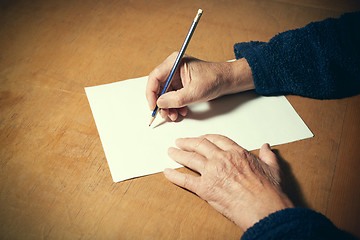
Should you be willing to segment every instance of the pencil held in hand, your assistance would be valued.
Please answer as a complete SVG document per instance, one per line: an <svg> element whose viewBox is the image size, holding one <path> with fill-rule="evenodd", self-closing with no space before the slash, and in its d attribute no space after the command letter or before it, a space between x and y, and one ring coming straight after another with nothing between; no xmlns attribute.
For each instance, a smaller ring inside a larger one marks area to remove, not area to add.
<svg viewBox="0 0 360 240"><path fill-rule="evenodd" d="M201 9L199 9L195 18L191 26L177 57L168 77L164 87L160 95L160 96L167 92L168 89L171 84L173 77L173 76L177 69L188 45L197 25L203 12ZM159 110L158 106L156 106L152 114L149 125L150 127L154 120Z"/></svg>

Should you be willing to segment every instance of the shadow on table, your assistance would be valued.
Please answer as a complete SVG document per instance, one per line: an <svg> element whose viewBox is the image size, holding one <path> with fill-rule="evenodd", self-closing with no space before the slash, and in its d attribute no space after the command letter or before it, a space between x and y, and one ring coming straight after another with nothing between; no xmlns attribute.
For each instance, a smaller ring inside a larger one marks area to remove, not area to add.
<svg viewBox="0 0 360 240"><path fill-rule="evenodd" d="M199 111L196 107L197 104L190 105L188 109L188 113L186 117L180 116L180 114L175 122L181 122L185 118L196 120L200 120L199 121L208 119L225 114L231 112L247 102L255 99L260 96L254 91L247 91L247 92L232 94L223 96L213 100L207 102L208 106L206 110L203 109ZM173 122L167 119L161 122L153 127L155 128L159 127L169 122ZM201 103L204 104L206 103Z"/></svg>
<svg viewBox="0 0 360 240"><path fill-rule="evenodd" d="M282 175L281 176L281 180L282 184L281 185L282 189L292 202L297 207L309 208L309 204L306 201L303 194L299 184L293 173L293 172L289 163L284 160L277 149L272 149L272 150L276 155L279 161L279 164Z"/></svg>

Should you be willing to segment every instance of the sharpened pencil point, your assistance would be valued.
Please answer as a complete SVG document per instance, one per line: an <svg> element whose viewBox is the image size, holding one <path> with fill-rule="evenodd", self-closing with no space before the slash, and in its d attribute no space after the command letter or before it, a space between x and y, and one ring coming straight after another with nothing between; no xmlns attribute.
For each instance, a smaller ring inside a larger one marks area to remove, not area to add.
<svg viewBox="0 0 360 240"><path fill-rule="evenodd" d="M149 125L149 128L153 122L155 118L156 117L151 117Z"/></svg>

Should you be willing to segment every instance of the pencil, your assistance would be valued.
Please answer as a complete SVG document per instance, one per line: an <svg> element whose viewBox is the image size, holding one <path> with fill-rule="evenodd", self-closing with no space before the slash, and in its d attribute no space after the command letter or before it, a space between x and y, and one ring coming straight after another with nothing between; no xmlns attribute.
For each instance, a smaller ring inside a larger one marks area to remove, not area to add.
<svg viewBox="0 0 360 240"><path fill-rule="evenodd" d="M199 9L195 18L191 26L177 57L168 77L164 87L160 95L160 96L167 92L168 89L171 84L173 77L173 76L177 69L183 56L192 36L198 23L203 12L201 9ZM152 113L149 125L150 127L156 116L157 114L159 109L157 105L156 106Z"/></svg>

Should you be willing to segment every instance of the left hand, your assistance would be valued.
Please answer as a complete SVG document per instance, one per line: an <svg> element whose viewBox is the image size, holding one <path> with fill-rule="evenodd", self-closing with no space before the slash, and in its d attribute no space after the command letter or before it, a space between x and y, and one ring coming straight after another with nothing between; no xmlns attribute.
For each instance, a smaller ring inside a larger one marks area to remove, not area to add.
<svg viewBox="0 0 360 240"><path fill-rule="evenodd" d="M175 184L191 191L195 193L210 204L214 208L232 221L245 231L257 222L272 213L285 208L293 207L293 205L286 195L282 191L280 185L280 172L276 156L271 150L268 144L264 144L261 148L258 158L228 138L220 135L207 135L197 138L183 138L176 141L177 148L170 147L168 152L169 156L177 162L199 173L200 177L181 173L172 169L164 169L165 177Z"/></svg>

